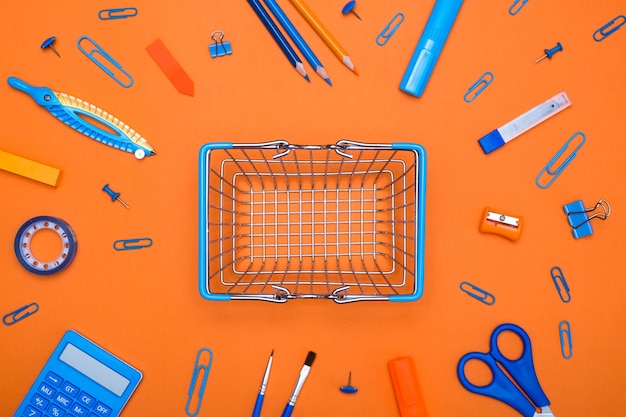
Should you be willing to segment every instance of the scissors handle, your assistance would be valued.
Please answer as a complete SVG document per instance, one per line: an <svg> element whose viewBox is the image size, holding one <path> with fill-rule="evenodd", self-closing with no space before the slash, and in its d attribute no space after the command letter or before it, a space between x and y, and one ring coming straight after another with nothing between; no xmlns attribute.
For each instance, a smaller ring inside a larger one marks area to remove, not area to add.
<svg viewBox="0 0 626 417"><path fill-rule="evenodd" d="M469 391L481 395L488 396L503 402L514 408L518 411L525 417L532 417L536 414L536 409L526 398L522 393L499 368L494 358L489 354L477 352L470 352L462 357L458 363L457 374L461 384ZM469 381L465 374L465 366L469 360L478 360L484 362L490 369L492 373L492 378L491 382L483 386L476 385Z"/></svg>
<svg viewBox="0 0 626 417"><path fill-rule="evenodd" d="M493 358L501 364L533 402L538 407L548 406L550 402L541 387L536 374L533 360L531 342L527 333L519 326L512 324L502 324L495 329L491 337L491 349L490 353ZM523 343L523 350L521 355L518 359L512 360L503 355L498 346L498 339L501 334L507 331L512 332L519 336Z"/></svg>

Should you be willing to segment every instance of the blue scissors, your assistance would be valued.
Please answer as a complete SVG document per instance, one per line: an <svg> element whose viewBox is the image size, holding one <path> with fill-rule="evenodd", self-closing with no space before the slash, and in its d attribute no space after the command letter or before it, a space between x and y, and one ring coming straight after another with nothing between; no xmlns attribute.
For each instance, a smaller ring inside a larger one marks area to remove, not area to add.
<svg viewBox="0 0 626 417"><path fill-rule="evenodd" d="M502 324L495 329L491 336L489 353L473 352L468 353L460 359L457 369L458 378L463 386L471 392L491 397L501 401L516 409L525 417L555 417L549 407L550 402L544 393L540 385L535 372L533 363L530 338L527 333L517 325L511 324ZM472 384L465 375L465 366L469 360L478 360L484 362L491 370L493 378L489 384L482 386ZM504 356L498 346L498 337L505 331L513 332L520 337L523 343L523 351L519 359L512 360ZM505 374L498 365L502 366L508 373L510 377Z"/></svg>

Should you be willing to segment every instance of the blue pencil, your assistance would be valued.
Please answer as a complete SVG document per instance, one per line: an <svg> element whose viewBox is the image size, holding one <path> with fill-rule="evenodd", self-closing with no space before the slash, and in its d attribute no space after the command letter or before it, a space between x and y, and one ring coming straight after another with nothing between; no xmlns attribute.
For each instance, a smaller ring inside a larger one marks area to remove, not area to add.
<svg viewBox="0 0 626 417"><path fill-rule="evenodd" d="M270 10L298 48L312 67L328 84L332 86L332 84L328 76L324 67L301 35L275 0L264 0L264 1Z"/></svg>
<svg viewBox="0 0 626 417"><path fill-rule="evenodd" d="M259 18L265 26L294 68L308 81L310 81L303 64L280 30L267 12L258 0L248 0L248 2L254 10Z"/></svg>

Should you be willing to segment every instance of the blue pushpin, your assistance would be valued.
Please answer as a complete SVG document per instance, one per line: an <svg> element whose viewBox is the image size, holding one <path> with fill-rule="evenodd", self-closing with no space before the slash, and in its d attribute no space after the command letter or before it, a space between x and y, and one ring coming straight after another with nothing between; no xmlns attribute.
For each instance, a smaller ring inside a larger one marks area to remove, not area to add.
<svg viewBox="0 0 626 417"><path fill-rule="evenodd" d="M351 385L351 373L350 371L347 385L343 386L340 387L340 391L344 393L351 394L357 393L358 391L359 390L355 387Z"/></svg>
<svg viewBox="0 0 626 417"><path fill-rule="evenodd" d="M119 198L120 194L119 192L116 192L111 189L110 189L108 184L105 184L102 189L104 191L111 197L112 202L118 201L124 206L128 209L129 207L124 201Z"/></svg>
<svg viewBox="0 0 626 417"><path fill-rule="evenodd" d="M352 13L360 20L362 20L360 16L354 11L354 9L356 5L356 0L351 0L343 7L342 12L342 14L346 15L344 14Z"/></svg>
<svg viewBox="0 0 626 417"><path fill-rule="evenodd" d="M544 55L536 60L535 59L535 63L536 63L547 57L548 59L552 59L552 56L556 53L563 50L563 48L560 42L557 42L557 44L555 47L548 49L544 49Z"/></svg>
<svg viewBox="0 0 626 417"><path fill-rule="evenodd" d="M54 48L53 43L55 42L56 38L57 37L53 36L43 41L42 45L41 43L41 47L42 49L49 48L59 57L60 57L60 55L56 49Z"/></svg>

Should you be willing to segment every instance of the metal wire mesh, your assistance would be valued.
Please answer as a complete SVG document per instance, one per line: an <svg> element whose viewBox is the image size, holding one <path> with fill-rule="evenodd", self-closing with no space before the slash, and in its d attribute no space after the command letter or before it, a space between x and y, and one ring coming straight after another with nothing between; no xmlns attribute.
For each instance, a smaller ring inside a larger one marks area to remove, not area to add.
<svg viewBox="0 0 626 417"><path fill-rule="evenodd" d="M331 298L338 302L372 299L388 299L392 296L415 294L419 269L417 241L418 225L418 180L420 168L416 151L391 149L388 145L367 145L345 142L330 146L295 146L281 141L263 145L236 145L229 149L214 149L207 153L206 168L206 286L211 293L227 294L232 298L248 298L281 301L291 298Z"/></svg>

